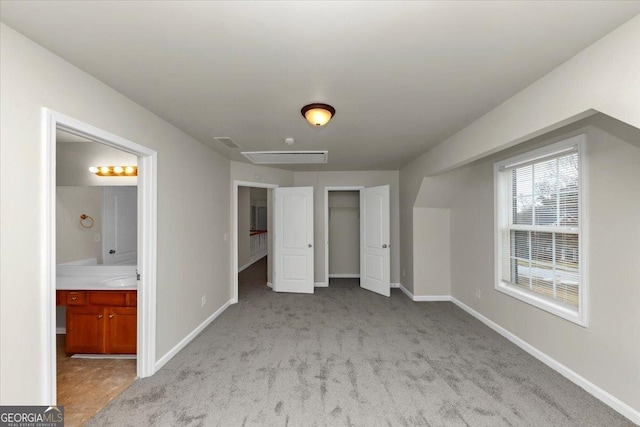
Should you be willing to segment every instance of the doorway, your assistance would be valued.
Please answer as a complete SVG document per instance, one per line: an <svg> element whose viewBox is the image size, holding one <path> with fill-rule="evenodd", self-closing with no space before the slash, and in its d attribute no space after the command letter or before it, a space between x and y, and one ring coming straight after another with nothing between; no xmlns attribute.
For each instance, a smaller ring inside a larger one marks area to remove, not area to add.
<svg viewBox="0 0 640 427"><path fill-rule="evenodd" d="M359 287L360 271L360 195L359 191L340 190L328 191L328 273L329 285L337 280L346 284L351 283Z"/></svg>
<svg viewBox="0 0 640 427"><path fill-rule="evenodd" d="M137 264L138 276L136 301L131 303L138 310L135 321L137 334L136 345L138 354L135 366L136 375L143 378L154 374L155 370L155 288L156 264L157 172L157 155L155 151L82 122L70 117L45 108L43 109L44 125L43 139L45 158L46 177L45 196L45 225L43 229L44 288L48 298L44 308L44 335L47 347L45 377L47 393L45 400L53 403L57 402L56 339L56 275L57 269L56 248L58 243L56 229L56 192L58 180L57 172L65 173L70 171L56 169L56 132L62 132L122 151L137 157ZM79 216L78 220L88 227L96 219Z"/></svg>
<svg viewBox="0 0 640 427"><path fill-rule="evenodd" d="M270 220L268 199L270 190L266 188L256 187L238 186L237 222L238 226L237 241L238 248L237 255L239 268L238 269L239 297L254 292L265 291L258 288L268 285L268 259L270 236Z"/></svg>
<svg viewBox="0 0 640 427"><path fill-rule="evenodd" d="M272 239L272 213L273 189L279 185L265 183L241 181L233 181L232 217L233 225L232 266L232 303L237 303L239 296L239 274L251 266L259 263L266 268L266 274L267 286L272 287ZM254 189L254 200L251 202L251 193ZM260 232L266 224L266 233ZM252 256L252 236L254 248ZM266 258L264 255L266 243ZM252 227L256 227L252 232Z"/></svg>
<svg viewBox="0 0 640 427"><path fill-rule="evenodd" d="M325 286L330 286L331 278L358 279L357 283L359 286L360 270L360 204L359 200L360 190L366 188L362 186L327 186L325 190L324 198L325 238ZM349 235L340 235L337 242L332 242L331 230L336 232L342 229L348 230ZM343 252L350 258L341 260L337 257ZM349 246L336 249L336 245L345 243ZM355 216L357 231L352 228ZM357 261L357 268L354 264L353 256ZM333 265L331 265L332 253L333 248ZM354 249L358 250L357 254L353 253ZM357 236L357 241L352 240Z"/></svg>
<svg viewBox="0 0 640 427"><path fill-rule="evenodd" d="M331 206L335 207L334 214L335 219L336 212L345 211L347 207L352 211L350 222L354 222L356 207L354 196L346 194L351 192L359 194L359 203L357 207L357 212L359 227L359 272L333 272L333 278L358 278L360 287L385 296L390 297L390 189L389 184L375 187L351 186L325 187L324 209L325 221L325 280L328 287L332 275L330 271L331 256L330 251L331 244L330 233L330 226ZM349 241L348 246L353 248L355 242ZM337 193L333 198L330 202L330 193ZM350 265L345 267L355 271L355 267ZM345 252L346 248L339 248L339 252ZM344 192L345 196L340 196L337 192ZM345 213L343 217L348 218L350 213ZM341 227L349 226L344 222Z"/></svg>
<svg viewBox="0 0 640 427"><path fill-rule="evenodd" d="M137 167L137 156L58 129L56 135L56 286L57 404L65 407L66 422L70 425L82 425L136 379L136 365L137 307L135 307L137 256L137 176L98 176L87 169L99 165L126 165L132 169ZM117 283L117 287L102 285L103 280L128 277L130 283Z"/></svg>

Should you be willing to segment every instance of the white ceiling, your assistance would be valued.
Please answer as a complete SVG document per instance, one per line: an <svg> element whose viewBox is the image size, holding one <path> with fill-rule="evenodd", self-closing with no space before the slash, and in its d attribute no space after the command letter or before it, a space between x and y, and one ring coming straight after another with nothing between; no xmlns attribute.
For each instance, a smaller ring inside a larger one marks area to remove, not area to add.
<svg viewBox="0 0 640 427"><path fill-rule="evenodd" d="M385 2L257 2L119 1L115 2L1 1L0 10L2 21L146 107L203 143L236 161L246 161L237 150L229 150L211 138L218 136L230 136L246 151L286 150L285 137L295 137L294 150L329 150L329 164L285 167L294 170L341 170L396 169L462 128L640 12L639 1ZM327 102L336 108L336 117L324 128L312 128L299 113L302 106L312 102Z"/></svg>

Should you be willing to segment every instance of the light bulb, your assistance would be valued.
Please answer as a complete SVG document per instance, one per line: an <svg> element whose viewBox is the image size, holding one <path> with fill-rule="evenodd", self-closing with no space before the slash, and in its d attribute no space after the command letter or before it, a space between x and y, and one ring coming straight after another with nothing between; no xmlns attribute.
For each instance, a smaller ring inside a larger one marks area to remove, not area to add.
<svg viewBox="0 0 640 427"><path fill-rule="evenodd" d="M123 173L124 170L123 167L119 166L115 166L113 170L114 170L115 173L119 174Z"/></svg>
<svg viewBox="0 0 640 427"><path fill-rule="evenodd" d="M89 171L94 174L98 172L98 168L94 166L90 166L92 167L89 167Z"/></svg>
<svg viewBox="0 0 640 427"><path fill-rule="evenodd" d="M125 169L125 173L130 174L132 174L134 171L134 167L132 166L127 166Z"/></svg>
<svg viewBox="0 0 640 427"><path fill-rule="evenodd" d="M109 171L109 167L103 166L101 167L100 168L100 172L103 174L108 174L110 170Z"/></svg>

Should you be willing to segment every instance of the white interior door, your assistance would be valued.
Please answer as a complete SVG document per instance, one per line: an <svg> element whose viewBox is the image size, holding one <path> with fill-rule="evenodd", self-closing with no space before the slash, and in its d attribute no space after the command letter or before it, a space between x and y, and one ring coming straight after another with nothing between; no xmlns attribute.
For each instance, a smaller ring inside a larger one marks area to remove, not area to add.
<svg viewBox="0 0 640 427"><path fill-rule="evenodd" d="M275 216L274 231L274 291L281 292L314 293L313 203L313 187L274 188L274 210Z"/></svg>
<svg viewBox="0 0 640 427"><path fill-rule="evenodd" d="M107 265L126 264L135 264L137 260L137 186L113 186L104 188L103 195L103 264Z"/></svg>
<svg viewBox="0 0 640 427"><path fill-rule="evenodd" d="M360 225L361 229L360 258L360 281L361 287L388 297L390 296L390 213L389 185L367 188L360 190L360 206L361 216Z"/></svg>

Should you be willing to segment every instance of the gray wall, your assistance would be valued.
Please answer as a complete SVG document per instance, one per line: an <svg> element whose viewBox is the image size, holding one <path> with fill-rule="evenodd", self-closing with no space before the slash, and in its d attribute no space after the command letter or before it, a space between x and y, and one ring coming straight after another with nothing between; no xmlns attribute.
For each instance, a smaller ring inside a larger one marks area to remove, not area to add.
<svg viewBox="0 0 640 427"><path fill-rule="evenodd" d="M332 191L328 193L329 219L329 274L341 274L358 275L360 271L360 224L359 199L360 195L358 191Z"/></svg>
<svg viewBox="0 0 640 427"><path fill-rule="evenodd" d="M451 286L450 277L451 267L450 262L451 258L450 249L450 210L446 209L415 207L413 211L414 230L413 249L413 255L416 259L413 273L414 280L413 293L416 296L446 296L451 295Z"/></svg>
<svg viewBox="0 0 640 427"><path fill-rule="evenodd" d="M48 190L42 165L44 147L42 139L42 108L46 107L158 151L158 240L156 356L158 360L229 300L229 243L223 239L229 228L229 161L108 86L1 23L0 46L0 91L2 102L0 113L0 179L0 207L2 216L0 289L0 404L46 404L44 387L45 347L46 321L42 307L53 302L43 291L42 225L45 221L43 203ZM207 304L201 308L201 297L207 294Z"/></svg>
<svg viewBox="0 0 640 427"><path fill-rule="evenodd" d="M464 181L457 183L450 210L451 228L451 292L452 296L637 410L640 409L640 380L638 376L640 315L637 304L640 299L640 270L637 265L640 258L640 228L638 224L640 216L640 131L599 114L593 118L543 137L537 138L521 146L466 168ZM588 249L583 262L588 262L589 302L588 327L584 328L494 290L494 209L493 162L498 159L560 140L581 133L587 133L586 172L588 229L582 238L588 238ZM444 181L461 173L452 171L440 177ZM481 290L481 299L476 296L476 290ZM415 239L430 237L416 234Z"/></svg>

